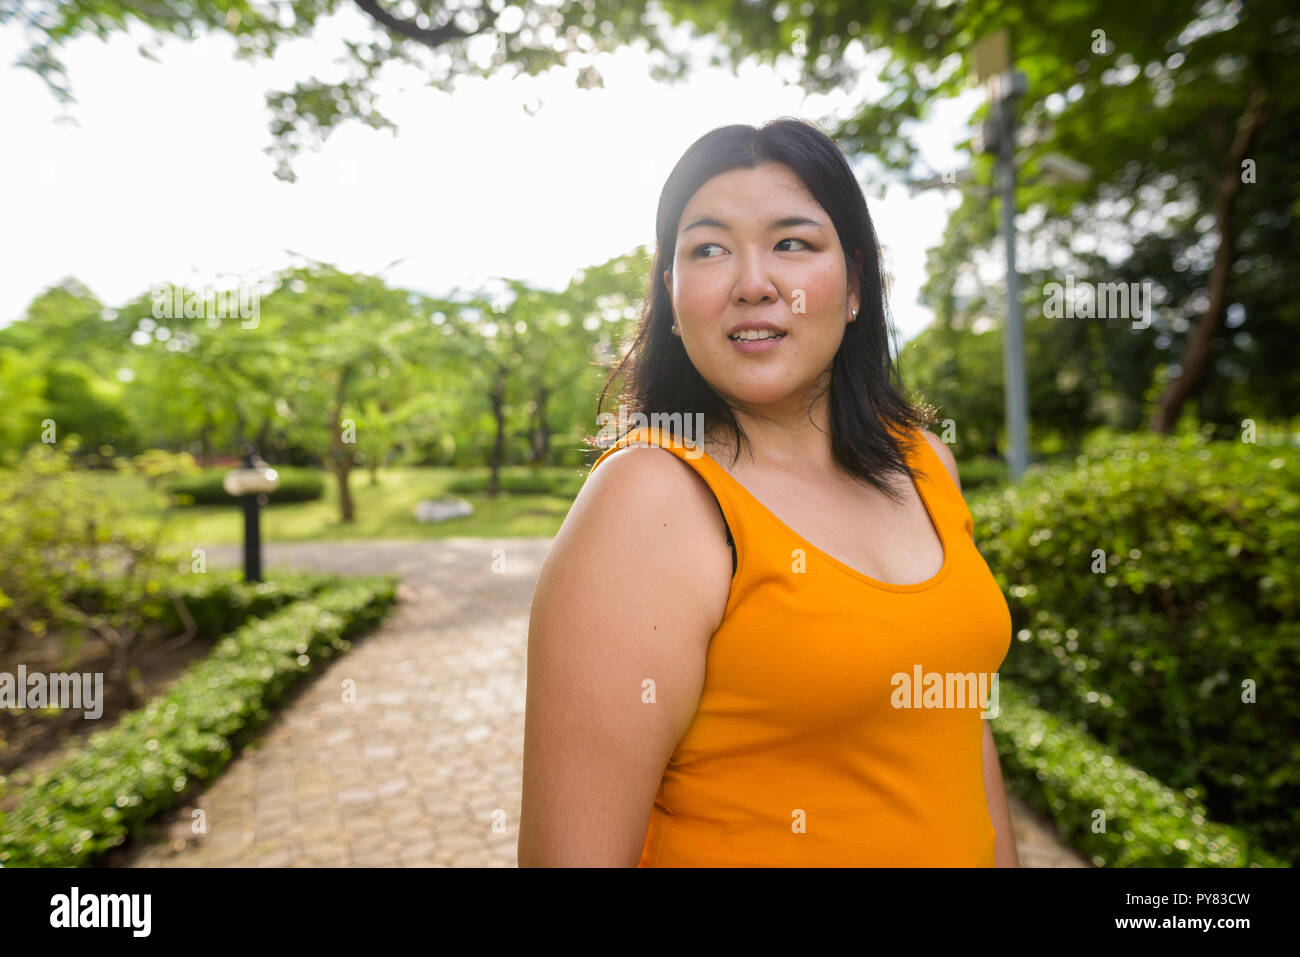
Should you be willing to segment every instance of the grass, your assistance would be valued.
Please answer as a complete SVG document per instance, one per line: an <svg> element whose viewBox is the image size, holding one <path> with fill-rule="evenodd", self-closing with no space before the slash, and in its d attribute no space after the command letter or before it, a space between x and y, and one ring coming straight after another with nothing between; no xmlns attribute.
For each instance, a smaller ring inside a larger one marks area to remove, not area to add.
<svg viewBox="0 0 1300 957"><path fill-rule="evenodd" d="M477 470L425 467L381 469L375 486L366 471L354 471L349 480L354 506L354 523L340 523L337 480L329 475L323 497L313 502L271 505L262 509L261 530L265 542L340 541L366 539L434 539L450 537L549 537L557 533L573 501L557 495L500 493L494 500L477 493L456 493L474 506L474 515L430 524L415 521L416 502L443 497L451 481ZM168 516L167 540L180 544L240 544L243 540L243 514L237 505L162 508L152 501L146 482L134 476L97 473L106 493L135 513L155 517ZM555 468L546 470L557 474L574 472L573 468Z"/></svg>

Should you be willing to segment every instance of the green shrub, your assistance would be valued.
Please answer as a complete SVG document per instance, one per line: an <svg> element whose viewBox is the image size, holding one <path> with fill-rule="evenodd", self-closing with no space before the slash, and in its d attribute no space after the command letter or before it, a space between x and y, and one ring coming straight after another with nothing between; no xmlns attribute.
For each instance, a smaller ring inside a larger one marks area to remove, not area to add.
<svg viewBox="0 0 1300 957"><path fill-rule="evenodd" d="M158 578L177 564L178 556L162 545L164 529L158 521L130 515L119 503L103 494L101 485L72 463L77 444L74 437L54 447L40 444L29 447L14 469L0 469L0 661L6 660L16 647L49 635L61 643L74 645L85 636L97 636L114 648L114 671L120 678L129 672L131 647L143 624L140 609L158 587ZM113 579L123 598L110 612L90 612L69 599L85 580Z"/></svg>
<svg viewBox="0 0 1300 957"><path fill-rule="evenodd" d="M1001 459L973 458L958 461L959 474L963 490L981 489L1005 484L1009 478L1007 466Z"/></svg>
<svg viewBox="0 0 1300 957"><path fill-rule="evenodd" d="M270 716L270 708L320 660L349 649L350 639L380 621L396 598L396 577L350 580L313 598L291 604L268 618L252 621L222 640L209 656L189 667L164 696L124 716L114 727L94 733L81 747L38 775L18 796L18 806L0 818L0 864L7 866L84 866L103 852L140 833L152 816L175 805L194 783L210 780L228 763L237 748Z"/></svg>
<svg viewBox="0 0 1300 957"><path fill-rule="evenodd" d="M1288 865L1255 844L1242 829L1209 821L1209 810L1190 796L1168 787L1096 741L1085 730L1033 705L1032 696L1015 681L999 678L999 714L994 720L994 736L1008 790L1053 820L1059 834L1099 866L1132 867L1283 867Z"/></svg>
<svg viewBox="0 0 1300 957"><path fill-rule="evenodd" d="M198 474L171 482L168 486L168 490L175 500L182 504L205 505L236 505L239 500L224 490L223 481L230 468L210 468ZM325 475L317 469L275 465L280 484L275 491L267 494L267 503L272 504L318 500L325 492Z"/></svg>
<svg viewBox="0 0 1300 957"><path fill-rule="evenodd" d="M145 479L150 486L154 486L161 482L166 482L196 475L200 470L192 454L185 452L176 453L159 449L151 449L134 457L130 462L136 473Z"/></svg>
<svg viewBox="0 0 1300 957"><path fill-rule="evenodd" d="M1173 438L1139 435L1088 443L1074 468L1031 470L1021 485L972 502L976 540L1009 600L1016 640L1001 673L1025 686L1033 704L1083 725L1101 742L1176 790L1190 789L1205 801L1213 817L1245 828L1264 846L1291 860L1300 854L1300 609L1295 570L1300 563L1300 465L1293 447L1207 442L1194 434ZM1258 703L1242 702L1252 681Z"/></svg>
<svg viewBox="0 0 1300 957"><path fill-rule="evenodd" d="M309 597L337 580L335 576L313 573L292 572L276 569L260 582L247 582L239 569L215 569L202 574L180 574L163 578L139 606L142 618L150 624L155 632L171 635L184 631L186 623L176 602L181 602L197 633L210 636L221 635L241 625L246 619L261 617L290 602ZM70 588L68 599L89 613L112 613L137 599L118 579L85 579Z"/></svg>

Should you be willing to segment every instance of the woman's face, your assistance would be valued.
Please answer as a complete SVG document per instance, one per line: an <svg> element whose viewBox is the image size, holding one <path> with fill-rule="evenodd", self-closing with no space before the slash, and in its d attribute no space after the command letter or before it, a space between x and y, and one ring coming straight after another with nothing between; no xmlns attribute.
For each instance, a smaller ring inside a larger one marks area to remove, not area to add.
<svg viewBox="0 0 1300 957"><path fill-rule="evenodd" d="M695 368L718 393L741 407L795 405L822 382L842 341L846 324L859 308L859 283L847 276L843 251L830 217L786 164L766 163L755 168L730 170L709 180L688 200L679 222L671 269L663 274L683 344ZM767 322L785 334L774 343L738 343L728 337L735 330L759 322Z"/></svg>

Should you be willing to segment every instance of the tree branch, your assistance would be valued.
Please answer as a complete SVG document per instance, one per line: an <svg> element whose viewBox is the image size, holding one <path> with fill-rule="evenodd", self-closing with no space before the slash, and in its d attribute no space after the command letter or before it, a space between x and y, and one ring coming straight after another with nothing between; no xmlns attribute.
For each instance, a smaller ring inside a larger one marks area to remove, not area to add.
<svg viewBox="0 0 1300 957"><path fill-rule="evenodd" d="M1205 377L1213 359L1213 339L1222 326L1226 315L1230 274L1236 253L1232 218L1236 201L1242 186L1241 165L1257 132L1267 119L1269 103L1263 83L1257 83L1252 92L1246 109L1238 123L1236 133L1226 155L1216 190L1216 224L1220 239L1211 271L1208 306L1186 343L1180 361L1180 374L1166 385L1152 420L1153 431L1166 435L1173 430L1183 406Z"/></svg>
<svg viewBox="0 0 1300 957"><path fill-rule="evenodd" d="M432 29L425 29L410 21L396 17L382 8L376 0L355 0L356 5L373 19L401 37L414 40L430 47L436 47L450 41L475 35L483 30L481 24L478 30L467 33L451 23Z"/></svg>

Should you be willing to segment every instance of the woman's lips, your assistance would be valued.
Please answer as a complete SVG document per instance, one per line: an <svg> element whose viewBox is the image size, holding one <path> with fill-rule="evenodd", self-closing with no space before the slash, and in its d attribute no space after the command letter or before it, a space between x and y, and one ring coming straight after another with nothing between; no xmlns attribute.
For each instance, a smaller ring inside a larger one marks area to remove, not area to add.
<svg viewBox="0 0 1300 957"><path fill-rule="evenodd" d="M785 338L787 334L781 334L775 337L763 339L739 340L729 338L729 342L742 354L749 354L765 352L777 347Z"/></svg>

